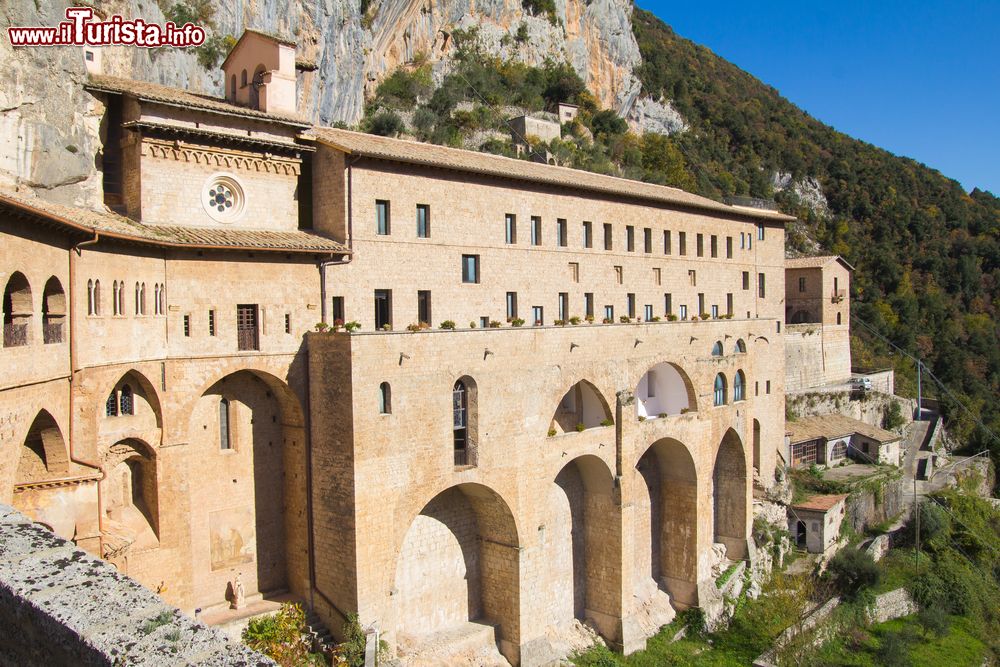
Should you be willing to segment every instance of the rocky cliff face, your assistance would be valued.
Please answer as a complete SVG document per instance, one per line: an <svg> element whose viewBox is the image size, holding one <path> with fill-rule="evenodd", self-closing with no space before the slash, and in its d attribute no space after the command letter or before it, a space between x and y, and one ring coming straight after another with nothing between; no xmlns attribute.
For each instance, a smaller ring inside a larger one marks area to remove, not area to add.
<svg viewBox="0 0 1000 667"><path fill-rule="evenodd" d="M638 127L667 132L684 130L684 122L669 105L639 100L640 85L633 73L641 58L631 29L631 0L555 0L555 20L527 13L519 0L373 0L363 17L359 0L298 0L290 5L282 0L210 0L216 34L238 36L246 26L289 35L298 42L298 57L316 62L318 69L300 84L300 112L318 123L355 122L362 117L365 95L398 66L425 53L439 78L449 69L453 30L477 27L484 44L493 52L537 65L549 58L570 61L603 106L614 109ZM9 0L0 10L0 76L0 185L34 188L41 196L62 202L98 206L101 199L99 174L94 161L100 150L100 105L80 87L86 77L81 49L73 47L12 49L6 37L6 26L54 25L64 18L65 0ZM220 70L204 68L190 50L110 47L103 50L103 71L108 74L152 81L218 95L223 92ZM109 0L99 3L98 12L164 23L162 8L172 6L176 0ZM513 39L520 29L527 39Z"/></svg>

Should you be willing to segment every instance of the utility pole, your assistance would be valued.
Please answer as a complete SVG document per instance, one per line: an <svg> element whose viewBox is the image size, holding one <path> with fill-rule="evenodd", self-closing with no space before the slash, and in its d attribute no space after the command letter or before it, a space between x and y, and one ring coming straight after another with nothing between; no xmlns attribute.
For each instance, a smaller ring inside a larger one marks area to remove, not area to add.
<svg viewBox="0 0 1000 667"><path fill-rule="evenodd" d="M922 362L918 357L917 361L918 381L918 390L917 413L917 421L920 421L922 418L922 405L921 382L921 370Z"/></svg>
<svg viewBox="0 0 1000 667"><path fill-rule="evenodd" d="M915 572L918 577L919 575L920 536L920 506L919 499L917 495L917 488L916 471L914 468L913 483L914 505L914 509L916 524L916 546L914 555L915 559Z"/></svg>

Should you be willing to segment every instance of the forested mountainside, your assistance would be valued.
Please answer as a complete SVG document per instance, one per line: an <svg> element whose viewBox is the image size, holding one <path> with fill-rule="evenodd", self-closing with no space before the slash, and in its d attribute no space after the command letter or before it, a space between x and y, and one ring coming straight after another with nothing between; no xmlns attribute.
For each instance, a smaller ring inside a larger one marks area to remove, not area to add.
<svg viewBox="0 0 1000 667"><path fill-rule="evenodd" d="M636 8L631 26L642 58L635 72L642 85L641 97L676 115L676 123L654 132L603 108L571 66L553 60L534 66L498 55L485 47L475 28L453 32L455 51L449 72L440 78L419 55L382 82L367 105L361 128L378 134L406 134L421 140L513 155L514 150L503 120L512 114L545 110L560 101L576 102L582 109L578 121L564 127L563 137L543 145L528 137L536 154L542 150L558 164L681 187L717 199L735 195L774 199L784 211L797 215L803 223L789 229L788 251L841 253L855 268L853 314L917 357L973 411L968 415L931 382L924 382L925 393L944 398L957 433L978 449L990 444L985 430L973 427L979 418L1000 434L1000 332L1000 200L987 191L966 192L955 181L926 166L842 134L808 115L768 86L707 49L679 36L653 14ZM855 367L896 367L900 391L916 393L915 364L854 322ZM515 32L509 39L527 38Z"/></svg>

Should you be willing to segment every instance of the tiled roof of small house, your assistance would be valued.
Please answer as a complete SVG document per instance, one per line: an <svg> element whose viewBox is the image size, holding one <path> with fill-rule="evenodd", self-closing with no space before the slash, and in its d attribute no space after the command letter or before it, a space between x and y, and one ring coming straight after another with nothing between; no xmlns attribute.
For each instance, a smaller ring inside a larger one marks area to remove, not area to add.
<svg viewBox="0 0 1000 667"><path fill-rule="evenodd" d="M102 237L143 244L167 247L188 247L202 249L249 250L348 254L349 250L343 245L330 239L300 230L278 231L268 230L208 228L173 226L147 225L111 212L101 212L58 204L8 191L0 191L0 209L36 217L50 223L90 234L98 234Z"/></svg>
<svg viewBox="0 0 1000 667"><path fill-rule="evenodd" d="M855 268L838 255L829 255L825 256L821 256L790 258L785 260L785 269L821 268L834 261L837 261L844 265L848 270L853 271Z"/></svg>
<svg viewBox="0 0 1000 667"><path fill-rule="evenodd" d="M792 505L793 509L825 512L831 509L848 497L848 494L827 494L825 495L814 495L807 498L803 502L797 503Z"/></svg>
<svg viewBox="0 0 1000 667"><path fill-rule="evenodd" d="M409 140L397 139L333 128L317 127L315 133L320 142L351 154L514 179L655 201L680 206L784 223L795 219L779 212L727 205L680 189L594 173L581 170L543 164L480 152L451 148Z"/></svg>
<svg viewBox="0 0 1000 667"><path fill-rule="evenodd" d="M791 444L820 439L829 439L851 435L856 433L872 439L884 444L900 440L901 436L858 420L839 414L826 414L816 416L802 417L795 421L786 422L786 430L789 434Z"/></svg>
<svg viewBox="0 0 1000 667"><path fill-rule="evenodd" d="M223 98L197 93L178 88L148 82L102 75L91 75L85 87L91 90L111 93L132 95L141 100L175 105L230 115L234 115L293 125L303 129L309 127L309 122L296 115L265 112L231 103Z"/></svg>

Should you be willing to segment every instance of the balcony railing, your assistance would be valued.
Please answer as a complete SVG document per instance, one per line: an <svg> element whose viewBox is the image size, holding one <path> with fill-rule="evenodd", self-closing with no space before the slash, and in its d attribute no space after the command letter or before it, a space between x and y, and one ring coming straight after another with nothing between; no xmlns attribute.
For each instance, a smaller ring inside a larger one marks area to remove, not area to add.
<svg viewBox="0 0 1000 667"><path fill-rule="evenodd" d="M64 342L63 333L63 323L43 323L43 340L44 344L55 344Z"/></svg>
<svg viewBox="0 0 1000 667"><path fill-rule="evenodd" d="M464 466L468 465L468 449L454 449L454 466Z"/></svg>
<svg viewBox="0 0 1000 667"><path fill-rule="evenodd" d="M238 330L237 333L238 351L254 351L259 350L258 332L255 330Z"/></svg>
<svg viewBox="0 0 1000 667"><path fill-rule="evenodd" d="M5 323L3 327L3 343L4 347L26 346L28 342L28 324L23 324Z"/></svg>

